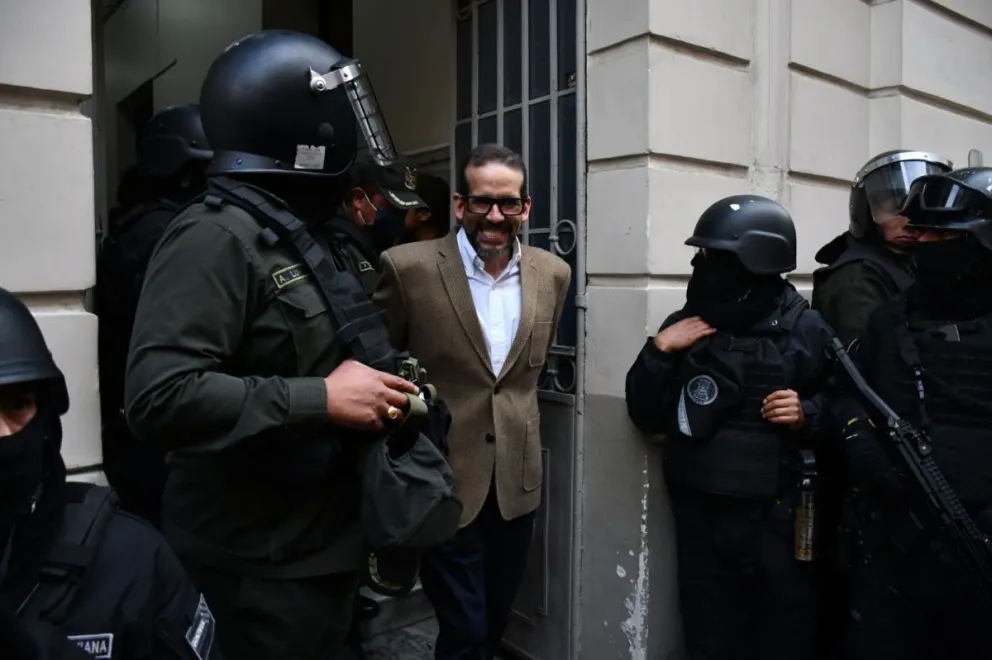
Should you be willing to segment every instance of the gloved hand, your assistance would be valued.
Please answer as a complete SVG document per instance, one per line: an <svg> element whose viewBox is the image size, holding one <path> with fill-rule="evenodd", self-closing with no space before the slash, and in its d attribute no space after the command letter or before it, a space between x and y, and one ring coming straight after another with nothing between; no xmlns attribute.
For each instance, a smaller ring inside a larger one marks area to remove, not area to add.
<svg viewBox="0 0 992 660"><path fill-rule="evenodd" d="M869 418L855 418L848 421L842 428L842 436L849 469L854 484L864 492L877 495L891 496L902 491L902 485L883 446L884 438L880 437L875 427Z"/></svg>

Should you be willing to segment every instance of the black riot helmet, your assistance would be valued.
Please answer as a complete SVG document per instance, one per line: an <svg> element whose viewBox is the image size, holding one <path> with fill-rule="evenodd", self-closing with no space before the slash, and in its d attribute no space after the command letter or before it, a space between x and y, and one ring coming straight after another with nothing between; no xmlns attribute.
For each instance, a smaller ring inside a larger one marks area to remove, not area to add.
<svg viewBox="0 0 992 660"><path fill-rule="evenodd" d="M176 175L188 164L194 162L207 163L212 155L201 120L199 106L192 104L168 107L152 117L141 132L138 141L138 168L142 174L156 178L168 178Z"/></svg>
<svg viewBox="0 0 992 660"><path fill-rule="evenodd" d="M749 272L760 275L783 274L796 269L797 242L794 223L788 211L775 201L764 197L752 195L737 195L720 200L709 207L700 217L695 227L693 235L684 243L689 246L727 251L735 254Z"/></svg>
<svg viewBox="0 0 992 660"><path fill-rule="evenodd" d="M921 177L913 183L901 214L909 219L907 227L918 230L961 232L970 234L986 248L992 250L992 168L976 167Z"/></svg>
<svg viewBox="0 0 992 660"><path fill-rule="evenodd" d="M261 31L243 38L228 47L212 64L201 89L200 103L204 128L215 154L207 174L277 174L338 177L345 174L355 159L357 151L357 124L363 135L372 160L380 165L389 165L397 156L370 83L359 62L345 57L317 37L286 30Z"/></svg>
<svg viewBox="0 0 992 660"><path fill-rule="evenodd" d="M876 225L899 215L913 181L922 176L951 171L954 164L934 153L908 150L894 150L879 154L866 163L856 175L852 185L849 201L849 232L856 238L862 239L880 236Z"/></svg>
<svg viewBox="0 0 992 660"><path fill-rule="evenodd" d="M38 324L26 305L7 290L0 288L0 386L4 386L39 381L51 387L51 397L52 413L62 415L68 410L69 400L64 376L55 363Z"/></svg>

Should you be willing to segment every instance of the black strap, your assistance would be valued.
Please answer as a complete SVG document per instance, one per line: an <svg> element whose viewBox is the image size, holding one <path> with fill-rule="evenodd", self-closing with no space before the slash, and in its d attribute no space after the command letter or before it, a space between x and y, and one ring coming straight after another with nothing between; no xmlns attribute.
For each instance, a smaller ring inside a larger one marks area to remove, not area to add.
<svg viewBox="0 0 992 660"><path fill-rule="evenodd" d="M58 624L65 620L75 594L96 554L103 539L106 526L118 508L118 499L111 489L87 484L67 483L69 503L65 507L62 527L56 542L40 572L39 582L29 598L21 606L22 610L30 601L37 604L33 609L47 621Z"/></svg>
<svg viewBox="0 0 992 660"><path fill-rule="evenodd" d="M391 372L395 371L397 353L391 346L384 314L370 299L355 276L350 272L336 268L328 253L318 245L304 223L286 208L251 186L227 178L217 177L210 180L209 192L203 203L222 206L225 201L245 210L262 226L261 239L269 246L284 244L291 248L307 265L317 282L325 300L338 325L338 334L348 345L355 359L374 368Z"/></svg>

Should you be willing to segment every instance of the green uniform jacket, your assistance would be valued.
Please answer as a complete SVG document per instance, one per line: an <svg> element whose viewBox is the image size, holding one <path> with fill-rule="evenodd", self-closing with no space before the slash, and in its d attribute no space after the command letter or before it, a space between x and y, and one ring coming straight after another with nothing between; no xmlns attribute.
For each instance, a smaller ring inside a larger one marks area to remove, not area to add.
<svg viewBox="0 0 992 660"><path fill-rule="evenodd" d="M816 257L819 262L830 264L814 272L814 284L811 307L820 313L846 346L863 332L873 311L881 304L903 291L912 283L911 262L908 257L896 255L890 251L876 246L859 243L846 234L839 237L820 250Z"/></svg>
<svg viewBox="0 0 992 660"><path fill-rule="evenodd" d="M184 559L260 577L297 578L359 569L362 557L359 517L360 479L351 450L362 442L327 423L324 378L347 356L336 336L334 319L307 268L284 247L268 247L259 239L260 227L248 213L230 205L217 209L199 203L186 210L170 225L150 263L136 316L126 382L126 412L129 425L141 441L159 443L173 451L163 514L164 531Z"/></svg>

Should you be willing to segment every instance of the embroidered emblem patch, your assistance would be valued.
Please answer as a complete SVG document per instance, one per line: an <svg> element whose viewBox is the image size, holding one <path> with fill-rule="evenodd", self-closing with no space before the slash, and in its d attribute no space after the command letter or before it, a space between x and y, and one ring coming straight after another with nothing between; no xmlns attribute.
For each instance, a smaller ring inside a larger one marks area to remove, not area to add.
<svg viewBox="0 0 992 660"><path fill-rule="evenodd" d="M690 400L697 405L704 406L711 404L715 401L719 393L719 389L715 381L709 375L698 375L689 380L685 388L686 393Z"/></svg>
<svg viewBox="0 0 992 660"><path fill-rule="evenodd" d="M308 278L310 274L307 268L301 264L294 264L277 270L271 275L278 289L282 289L292 284Z"/></svg>
<svg viewBox="0 0 992 660"><path fill-rule="evenodd" d="M71 635L66 638L70 641L74 643L83 651L94 658L102 660L109 660L112 658L114 637L113 633L104 633L100 634Z"/></svg>
<svg viewBox="0 0 992 660"><path fill-rule="evenodd" d="M205 660L210 657L215 635L215 620L203 596L201 595L191 624L185 635L186 641L199 660Z"/></svg>

